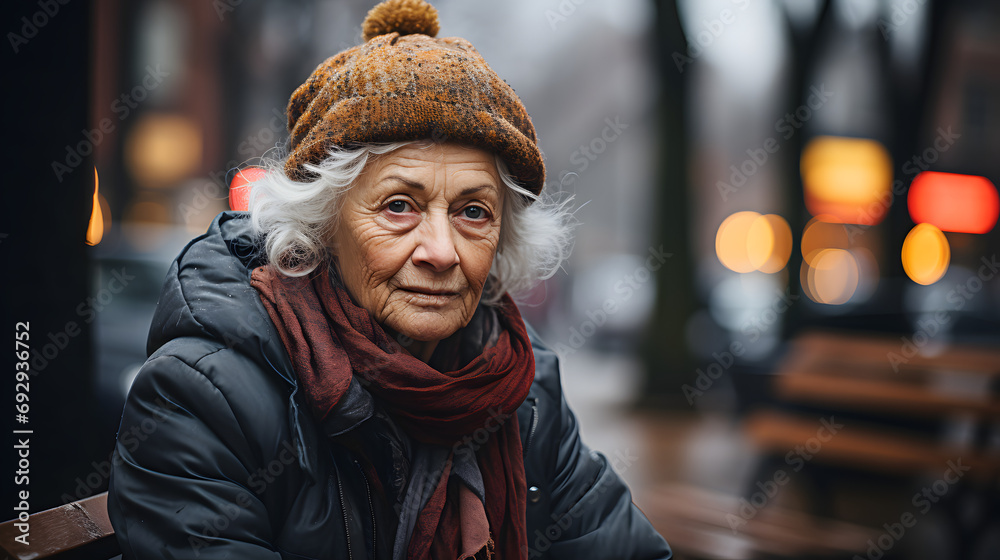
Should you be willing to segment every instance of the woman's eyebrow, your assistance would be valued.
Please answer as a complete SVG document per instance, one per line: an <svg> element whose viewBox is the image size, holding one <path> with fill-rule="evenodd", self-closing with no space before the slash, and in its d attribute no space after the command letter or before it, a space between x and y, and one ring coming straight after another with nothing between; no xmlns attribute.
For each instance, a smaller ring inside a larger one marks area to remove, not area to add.
<svg viewBox="0 0 1000 560"><path fill-rule="evenodd" d="M496 191L498 190L496 186L491 184L485 184L477 186L464 188L460 193L460 196L466 196L485 190L489 190Z"/></svg>
<svg viewBox="0 0 1000 560"><path fill-rule="evenodd" d="M427 189L422 183L402 177L395 175L390 175L379 180L379 183L389 180L394 180L403 183L408 186L418 190L423 191Z"/></svg>

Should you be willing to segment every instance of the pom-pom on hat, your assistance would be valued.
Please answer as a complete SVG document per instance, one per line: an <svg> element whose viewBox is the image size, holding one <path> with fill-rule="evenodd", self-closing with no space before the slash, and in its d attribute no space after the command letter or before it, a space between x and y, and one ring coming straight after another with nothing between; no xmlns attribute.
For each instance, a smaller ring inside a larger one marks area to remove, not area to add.
<svg viewBox="0 0 1000 560"><path fill-rule="evenodd" d="M364 41L368 41L377 36L397 31L400 35L421 34L434 38L437 34L439 29L437 10L425 1L419 0L403 0L393 1L389 0L381 3L370 10L362 26L362 33Z"/></svg>
<svg viewBox="0 0 1000 560"><path fill-rule="evenodd" d="M461 38L435 38L439 28L436 9L422 0L387 0L371 9L362 26L365 43L344 51L324 61L292 95L287 108L290 151L284 170L290 178L300 180L313 176L303 165L322 161L333 146L346 147L359 143L419 140L449 141L472 146L499 154L511 172L526 189L538 195L545 183L544 165L532 121L513 89L496 74L469 42Z"/></svg>

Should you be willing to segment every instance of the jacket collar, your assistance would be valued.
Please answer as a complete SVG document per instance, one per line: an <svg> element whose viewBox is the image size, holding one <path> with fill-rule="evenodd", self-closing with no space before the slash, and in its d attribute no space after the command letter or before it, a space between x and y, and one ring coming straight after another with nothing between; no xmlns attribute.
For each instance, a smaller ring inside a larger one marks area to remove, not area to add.
<svg viewBox="0 0 1000 560"><path fill-rule="evenodd" d="M252 358L261 365L266 364L291 386L297 385L288 356L256 292L249 284L250 271L261 264L256 248L262 245L252 235L248 213L241 212L224 212L217 216L206 233L192 240L181 252L169 269L152 322L147 342L147 352L151 354L171 339L189 336L213 339Z"/></svg>

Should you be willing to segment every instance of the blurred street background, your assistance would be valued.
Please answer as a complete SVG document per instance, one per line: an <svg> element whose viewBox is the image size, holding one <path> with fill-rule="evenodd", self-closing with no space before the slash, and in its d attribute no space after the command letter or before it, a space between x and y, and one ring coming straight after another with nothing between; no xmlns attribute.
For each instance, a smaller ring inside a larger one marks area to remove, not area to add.
<svg viewBox="0 0 1000 560"><path fill-rule="evenodd" d="M548 194L573 197L580 225L573 254L561 272L521 298L522 314L560 355L567 398L579 417L585 443L605 454L633 489L633 497L681 558L991 559L1000 557L1000 278L1000 3L990 0L437 0L442 36L463 36L514 87L533 119L546 160ZM33 512L103 492L120 413L130 382L145 359L145 338L164 274L177 252L229 206L228 187L235 173L287 139L284 111L290 94L324 58L361 42L360 24L375 0L40 0L6 6L6 118L13 118L0 234L5 328L30 320L32 336Z"/></svg>

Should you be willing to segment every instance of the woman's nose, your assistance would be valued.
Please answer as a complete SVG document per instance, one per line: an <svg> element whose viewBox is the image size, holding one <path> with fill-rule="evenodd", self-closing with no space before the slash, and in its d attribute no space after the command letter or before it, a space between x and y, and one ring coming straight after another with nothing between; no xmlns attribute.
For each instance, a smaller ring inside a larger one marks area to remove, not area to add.
<svg viewBox="0 0 1000 560"><path fill-rule="evenodd" d="M455 244L451 225L447 215L428 215L421 224L417 246L414 251L412 257L414 264L430 268L436 272L444 272L459 262L459 258Z"/></svg>

